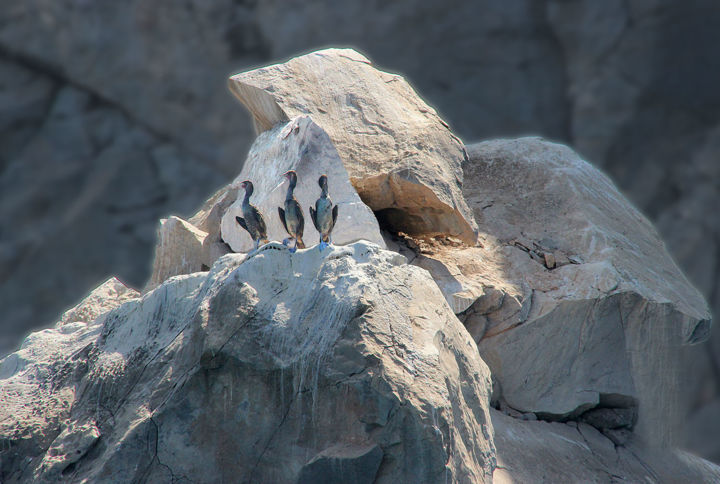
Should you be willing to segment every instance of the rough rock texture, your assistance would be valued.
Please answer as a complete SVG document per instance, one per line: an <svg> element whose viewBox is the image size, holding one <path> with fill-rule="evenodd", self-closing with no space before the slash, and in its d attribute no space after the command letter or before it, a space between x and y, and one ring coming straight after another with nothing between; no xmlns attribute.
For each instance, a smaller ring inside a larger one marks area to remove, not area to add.
<svg viewBox="0 0 720 484"><path fill-rule="evenodd" d="M138 297L139 293L135 290L128 287L115 278L111 278L100 285L92 291L78 304L64 313L57 324L61 326L67 324L78 322L89 323L96 320L101 315L127 301Z"/></svg>
<svg viewBox="0 0 720 484"><path fill-rule="evenodd" d="M341 160L333 144L325 131L307 116L300 116L259 135L252 147L242 170L231 186L239 187L241 182L248 179L254 183L254 192L251 201L264 216L270 240L281 241L288 236L279 218L277 207L283 207L288 184L282 175L289 170L295 170L298 175L298 183L294 193L303 210L305 218L304 237L305 244L309 247L318 243L319 237L310 217L309 207L314 205L321 193L317 181L322 173L328 176L329 194L334 204L338 205L338 217L332 235L334 244L342 245L363 239L385 247L375 215L360 198L351 183ZM236 252L247 252L253 248L253 243L248 233L237 224L235 217L242 216L241 206L244 190L238 189L238 200L225 211L221 223L221 238Z"/></svg>
<svg viewBox="0 0 720 484"><path fill-rule="evenodd" d="M708 371L707 360L701 352L689 346L704 341L709 335L710 317L705 301L672 261L652 225L628 203L609 180L567 148L534 138L486 142L468 147L470 158L466 165L463 191L479 225L483 247L460 249L445 246L421 254L411 262L429 270L474 338L498 385L496 397L519 412L534 412L550 418L576 417L591 408L599 405L631 410L639 406L637 432L653 443L677 442L678 432L699 389L697 370Z"/></svg>
<svg viewBox="0 0 720 484"><path fill-rule="evenodd" d="M617 446L593 427L583 423L565 423L534 421L523 421L509 417L495 410L491 410L497 450L497 467L493 475L493 483L500 484L535 482L549 483L570 482L688 482L707 483L720 481L720 467L681 451L649 448L636 442L630 442L622 446Z"/></svg>
<svg viewBox="0 0 720 484"><path fill-rule="evenodd" d="M115 279L110 279L93 291L74 308L66 312L54 328L30 334L19 350L0 360L0 440L3 444L0 454L0 481L5 482L13 478L8 474L27 466L30 456L40 456L35 463L53 476L57 476L61 470L86 452L97 432L91 417L81 422L69 423L67 418L76 396L74 385L63 383L67 379L80 378L104 321L104 314L138 297L139 293L126 287ZM74 449L66 448L74 441Z"/></svg>
<svg viewBox="0 0 720 484"><path fill-rule="evenodd" d="M292 254L277 242L249 255L232 254L221 257L210 272L173 277L154 290L107 313L91 324L77 323L38 333L23 348L0 362L0 396L15 395L1 410L0 478L5 482L45 481L54 479L122 482L183 480L213 482L296 482L326 471L331 482L480 482L489 480L495 460L488 404L490 376L473 343L426 272L404 263L404 257L361 242L320 252L311 248ZM24 405L30 399L54 413L37 415ZM24 358L25 368L6 369L16 358ZM54 351L64 345L65 354Z"/></svg>
<svg viewBox="0 0 720 484"><path fill-rule="evenodd" d="M615 406L639 405L638 433L654 443L677 440L677 433L686 416L692 392L697 392L697 376L692 374L693 362L703 358L702 352L690 346L708 339L711 315L701 294L691 285L673 261L652 225L627 202L606 177L566 147L534 139L487 142L470 147L464 192L482 230L497 238L507 259L505 272L509 280L526 283L520 314L492 321L479 347L509 405L520 410L567 416L599 403ZM571 262L556 266L560 259ZM549 265L547 254L554 254Z"/></svg>
<svg viewBox="0 0 720 484"><path fill-rule="evenodd" d="M253 138L251 120L229 100L223 87L228 74L328 45L354 45L377 65L403 74L464 140L536 133L571 144L588 160L605 168L623 191L655 222L675 259L719 313L720 309L720 226L708 209L720 205L718 165L720 114L717 84L720 6L716 0L515 1L413 0L395 3L340 2L335 0L238 2L226 0L148 3L136 0L119 3L59 0L7 3L0 11L0 302L0 355L14 348L31 325L45 325L112 273L138 288L148 277L157 220L172 213L187 216L210 192L236 175ZM90 103L70 103L63 123L51 107L68 92L88 95ZM68 226L61 215L76 205L88 208ZM97 184L107 187L87 206L83 201ZM712 379L702 405L714 399L717 386ZM720 332L716 332L714 356L720 361ZM101 141L88 149L87 137ZM157 182L152 174L156 166L161 175ZM111 152L106 140L117 140ZM183 176L164 176L174 171Z"/></svg>
<svg viewBox="0 0 720 484"><path fill-rule="evenodd" d="M203 243L208 234L178 217L172 216L167 219L161 219L158 231L158 238L151 277L145 290L151 290L172 276L202 271L204 264L207 271L210 265L203 261Z"/></svg>
<svg viewBox="0 0 720 484"><path fill-rule="evenodd" d="M376 212L383 211L388 224L399 230L414 234L454 234L472 246L476 241L475 223L461 192L463 175L461 165L466 156L462 143L450 130L448 125L418 96L401 76L380 71L374 68L366 57L351 49L327 49L294 58L287 62L241 73L231 77L229 83L230 89L252 114L257 132L262 132L299 115L307 114L327 132L363 201Z"/></svg>

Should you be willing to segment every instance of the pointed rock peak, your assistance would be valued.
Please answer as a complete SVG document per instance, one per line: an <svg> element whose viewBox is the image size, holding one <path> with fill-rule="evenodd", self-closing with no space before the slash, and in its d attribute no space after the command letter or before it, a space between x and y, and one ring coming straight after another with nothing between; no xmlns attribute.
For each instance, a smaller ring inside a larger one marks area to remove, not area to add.
<svg viewBox="0 0 720 484"><path fill-rule="evenodd" d="M259 135L252 147L241 172L231 185L238 186L245 180L251 180L255 188L250 201L263 214L269 239L279 241L288 236L278 215L278 207L283 207L288 185L283 175L289 170L295 170L299 179L294 194L302 209L304 217L304 240L309 247L318 243L319 235L312 222L309 210L320 196L319 177L324 174L328 176L329 194L334 204L338 206L338 216L332 235L335 244L343 245L363 239L385 247L378 223L371 209L359 197L337 152L326 132L307 116L300 116ZM253 248L253 243L247 231L243 230L236 221L236 216L242 217L242 201L245 190L239 189L237 199L224 214L221 221L221 238L236 252L246 252Z"/></svg>
<svg viewBox="0 0 720 484"><path fill-rule="evenodd" d="M381 218L390 230L419 235L455 235L471 246L476 243L476 226L473 216L462 195L462 163L466 156L463 144L449 129L433 108L427 105L401 76L384 72L374 68L368 59L351 49L326 49L291 59L287 63L273 65L234 75L229 80L230 91L251 111L259 134L300 115L308 115L328 133L361 199L376 212L382 212Z"/></svg>

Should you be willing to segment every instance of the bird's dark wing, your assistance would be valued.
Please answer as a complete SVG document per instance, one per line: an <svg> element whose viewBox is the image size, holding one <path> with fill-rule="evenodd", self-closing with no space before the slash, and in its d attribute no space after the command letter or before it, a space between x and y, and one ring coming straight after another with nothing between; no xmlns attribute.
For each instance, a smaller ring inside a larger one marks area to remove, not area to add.
<svg viewBox="0 0 720 484"><path fill-rule="evenodd" d="M311 205L309 208L310 217L312 221L314 226L319 233L320 229L318 225L317 218L317 212Z"/></svg>
<svg viewBox="0 0 720 484"><path fill-rule="evenodd" d="M279 217L281 221L283 226L288 233L289 235L289 231L288 231L285 219L285 212L283 208L279 207L278 206L278 211Z"/></svg>
<svg viewBox="0 0 720 484"><path fill-rule="evenodd" d="M335 225L338 214L338 205L335 205L332 210L332 214L333 228Z"/></svg>
<svg viewBox="0 0 720 484"><path fill-rule="evenodd" d="M249 232L247 225L245 221L242 217L236 216L235 218L237 223L244 229Z"/></svg>
<svg viewBox="0 0 720 484"><path fill-rule="evenodd" d="M297 200L293 199L293 203L295 206L297 216L298 224L296 233L301 239L304 232L304 216L301 209L300 205Z"/></svg>
<svg viewBox="0 0 720 484"><path fill-rule="evenodd" d="M257 227L260 235L263 239L267 238L267 229L266 224L262 215L256 207L252 206L251 208L255 218L257 222Z"/></svg>

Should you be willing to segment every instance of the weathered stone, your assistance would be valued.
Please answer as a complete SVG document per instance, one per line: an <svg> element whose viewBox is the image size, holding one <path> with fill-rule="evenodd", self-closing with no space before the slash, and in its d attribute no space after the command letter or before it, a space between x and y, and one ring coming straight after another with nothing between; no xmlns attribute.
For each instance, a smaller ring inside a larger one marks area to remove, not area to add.
<svg viewBox="0 0 720 484"><path fill-rule="evenodd" d="M209 268L220 256L233 252L230 248L224 241L221 236L221 223L222 217L230 206L236 201L238 194L238 189L231 186L226 186L217 191L211 198L207 200L197 212L190 218L189 222L207 234L202 243L202 263Z"/></svg>
<svg viewBox="0 0 720 484"><path fill-rule="evenodd" d="M638 431L651 441L668 443L675 437L689 405L680 389L691 377L692 359L698 357L689 346L707 339L711 319L705 301L673 263L653 227L620 194L608 179L565 147L533 139L488 142L468 147L470 158L465 167L464 193L485 236L485 247L462 250L445 250L411 260L430 271L445 296L477 339L481 354L490 367L509 406L523 412L533 412L554 418L574 417L608 399L612 406L639 406ZM568 261L576 261L548 271L543 254L566 253ZM663 388L665 398L657 398L657 388ZM501 290L503 297L489 295Z"/></svg>
<svg viewBox="0 0 720 484"><path fill-rule="evenodd" d="M57 324L58 326L78 322L90 323L104 313L119 306L123 303L136 298L140 295L138 291L128 287L114 277L108 280L96 288L77 305L64 313Z"/></svg>
<svg viewBox="0 0 720 484"><path fill-rule="evenodd" d="M283 207L288 184L282 175L289 170L295 170L298 175L298 183L294 195L302 207L305 218L303 238L307 247L317 244L320 238L310 218L309 207L314 205L321 193L317 181L322 173L328 176L329 194L334 204L338 205L338 217L332 235L333 243L342 245L361 240L366 240L385 247L375 216L368 206L364 204L351 184L342 161L325 131L306 116L301 116L259 135L251 150L241 172L231 186L238 187L243 180L251 180L255 186L251 201L263 215L270 240L280 241L288 237L278 214L278 207ZM221 238L236 252L247 252L254 246L249 234L237 224L235 217L242 216L241 205L244 191L240 188L237 201L226 210L221 219Z"/></svg>
<svg viewBox="0 0 720 484"><path fill-rule="evenodd" d="M293 482L326 469L349 469L347 478L375 482L485 482L491 478L494 451L488 405L491 378L474 345L426 271L404 264L404 257L361 241L347 246L291 253L279 243L270 243L248 256L234 253L221 257L210 271L173 277L141 298L117 307L91 325L63 325L64 335L55 329L31 335L25 348L0 362L2 370L15 355L25 357L24 370L16 369L0 381L0 398L11 403L0 407L0 475L5 483L45 480L52 458L47 449L60 456L50 468L73 481L167 481L181 476L192 481ZM58 391L66 392L57 419L32 418L32 404L46 416ZM74 440L83 456L74 464L66 456ZM63 341L68 351L47 352L46 340L56 347ZM62 429L78 429L90 422L97 430L61 433ZM37 371L60 367L63 371Z"/></svg>
<svg viewBox="0 0 720 484"><path fill-rule="evenodd" d="M61 472L84 457L90 448L96 443L100 436L100 432L93 422L82 424L76 424L72 423L59 434L47 451L40 466L40 480L57 480L60 476Z"/></svg>
<svg viewBox="0 0 720 484"><path fill-rule="evenodd" d="M320 482L330 484L371 484L375 482L375 478L383 457L383 451L378 445L361 447L345 445L332 447L321 452L303 467L298 478L298 484L315 484Z"/></svg>
<svg viewBox="0 0 720 484"><path fill-rule="evenodd" d="M720 478L720 467L679 450L647 448L632 438L623 446L617 446L591 426L584 424L568 424L518 420L491 409L491 415L495 431L495 441L497 449L497 466L493 475L493 482L499 484L523 482L672 482L717 482Z"/></svg>
<svg viewBox="0 0 720 484"><path fill-rule="evenodd" d="M209 268L204 259L203 243L208 234L194 226L190 223L176 216L172 216L166 219L161 219L158 231L158 242L156 248L151 278L144 291L149 291L156 287L170 277L178 275L196 272Z"/></svg>
<svg viewBox="0 0 720 484"><path fill-rule="evenodd" d="M498 380L507 403L516 409L558 416L573 415L594 406L604 398L624 398L623 406L634 401L639 405L638 431L653 442L668 442L675 437L688 405L679 398L681 385L686 384L686 358L692 358L692 350L687 346L703 341L709 334L710 316L705 301L674 264L652 225L626 201L609 180L566 147L534 139L487 142L469 147L470 161L466 164L464 192L482 230L496 238L505 258L503 272L509 281L523 281L529 285L522 298L528 309L518 318L493 320L492 314L486 315L490 323L478 349ZM580 257L582 264L565 265L550 271L511 244L522 237L529 239L534 250L557 250ZM657 398L657 389L662 387L666 398Z"/></svg>
<svg viewBox="0 0 720 484"><path fill-rule="evenodd" d="M327 49L291 59L286 63L269 66L231 76L229 83L230 89L253 115L256 130L260 133L300 115L308 115L327 132L363 201L377 212L381 212L386 224L409 234L448 234L456 236L473 246L476 239L476 225L461 192L463 174L461 165L466 155L461 141L451 133L447 124L412 89L403 77L376 70L368 59L351 49Z"/></svg>
<svg viewBox="0 0 720 484"><path fill-rule="evenodd" d="M76 394L75 384L87 368L93 346L108 312L138 297L140 293L125 286L114 277L100 285L76 306L65 312L55 327L30 334L19 350L0 360L0 439L4 443L0 450L0 481L5 482L25 482L21 471L31 458L43 454L47 457L39 468L39 474L51 478L83 455L94 441L92 424L86 421L78 426L67 422ZM70 454L68 446L75 446Z"/></svg>

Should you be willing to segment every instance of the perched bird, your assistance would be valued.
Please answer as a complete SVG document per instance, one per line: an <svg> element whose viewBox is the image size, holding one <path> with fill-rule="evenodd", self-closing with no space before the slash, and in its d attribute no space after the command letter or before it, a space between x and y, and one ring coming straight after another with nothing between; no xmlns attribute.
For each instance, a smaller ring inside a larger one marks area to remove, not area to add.
<svg viewBox="0 0 720 484"><path fill-rule="evenodd" d="M242 211L243 217L235 216L237 223L249 233L255 244L255 250L259 247L260 242L268 243L266 224L262 215L255 206L251 205L249 199L255 189L251 181L247 180L242 182L241 186L245 191L245 195L242 204Z"/></svg>
<svg viewBox="0 0 720 484"><path fill-rule="evenodd" d="M332 244L332 240L330 235L336 222L338 213L338 206L333 204L331 199L328 195L327 175L323 174L317 181L321 189L321 193L320 197L315 204L315 208L309 206L310 215L314 225L320 236L320 250L323 250L328 244Z"/></svg>
<svg viewBox="0 0 720 484"><path fill-rule="evenodd" d="M300 205L294 196L294 192L297 182L297 175L295 171L291 170L284 174L284 177L289 180L289 186L286 194L286 198L284 204L284 209L278 206L278 212L282 223L290 238L295 240L295 244L290 252L295 252L297 248L304 249L305 245L302 239L304 230L304 217ZM287 245L289 239L286 239L282 242Z"/></svg>

